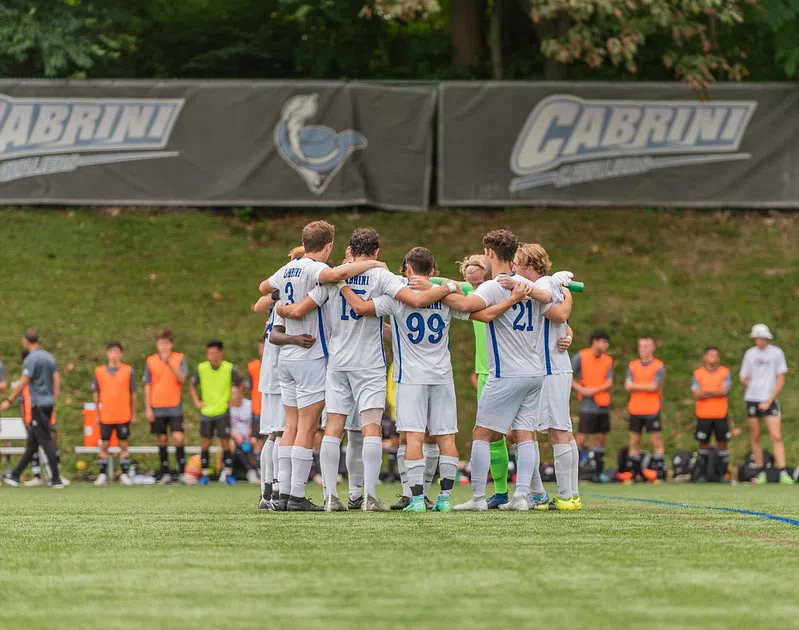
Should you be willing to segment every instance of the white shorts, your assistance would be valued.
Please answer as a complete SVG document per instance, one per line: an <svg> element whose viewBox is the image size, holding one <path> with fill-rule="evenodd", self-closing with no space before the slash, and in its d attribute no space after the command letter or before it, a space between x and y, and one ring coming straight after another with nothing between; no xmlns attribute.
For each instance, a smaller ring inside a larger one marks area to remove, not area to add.
<svg viewBox="0 0 799 630"><path fill-rule="evenodd" d="M310 361L287 361L279 360L279 374L281 393L284 405L291 407L303 408L325 400L325 378L327 370L327 360L324 356Z"/></svg>
<svg viewBox="0 0 799 630"><path fill-rule="evenodd" d="M357 412L352 412L347 417L345 423L345 430L350 431L356 431L360 432L362 428L362 424L360 414ZM326 407L322 412L320 420L319 429L323 431L326 429L328 413Z"/></svg>
<svg viewBox="0 0 799 630"><path fill-rule="evenodd" d="M544 380L544 376L512 377L505 377L497 378L490 374L478 403L476 425L488 429L495 431L504 435L511 429L516 430L535 431L535 419L539 410L541 394Z"/></svg>
<svg viewBox="0 0 799 630"><path fill-rule="evenodd" d="M457 409L454 383L447 384L423 385L396 383L396 427L398 432L423 432L428 431L431 436L456 434L458 430L457 425Z"/></svg>
<svg viewBox="0 0 799 630"><path fill-rule="evenodd" d="M545 375L543 384L539 410L536 416L535 431L544 431L552 429L572 432L572 422L570 412L570 402L572 379L572 373Z"/></svg>
<svg viewBox="0 0 799 630"><path fill-rule="evenodd" d="M362 412L368 409L385 409L387 384L385 367L355 371L327 371L325 396L326 408L329 413L335 413L349 416L353 411Z"/></svg>
<svg viewBox="0 0 799 630"><path fill-rule="evenodd" d="M276 432L282 432L285 428L285 410L283 404L282 398L280 394L261 394L262 398L262 407L260 417L260 431L261 435L267 435Z"/></svg>

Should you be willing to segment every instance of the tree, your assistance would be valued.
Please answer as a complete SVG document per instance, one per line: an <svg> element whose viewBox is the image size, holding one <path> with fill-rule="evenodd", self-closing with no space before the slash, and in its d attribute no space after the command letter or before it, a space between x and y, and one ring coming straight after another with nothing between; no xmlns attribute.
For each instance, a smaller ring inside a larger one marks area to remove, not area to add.
<svg viewBox="0 0 799 630"><path fill-rule="evenodd" d="M799 0L761 0L761 7L760 18L774 34L775 60L780 66L787 78L795 78L799 72Z"/></svg>

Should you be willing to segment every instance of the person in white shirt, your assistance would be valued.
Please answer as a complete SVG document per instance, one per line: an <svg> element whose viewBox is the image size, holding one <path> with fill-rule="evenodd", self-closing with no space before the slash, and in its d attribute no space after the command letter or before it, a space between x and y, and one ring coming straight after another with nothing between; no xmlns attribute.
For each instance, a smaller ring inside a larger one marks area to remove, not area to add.
<svg viewBox="0 0 799 630"><path fill-rule="evenodd" d="M744 396L748 419L752 453L759 472L753 481L757 484L765 484L767 480L763 467L763 453L760 441L760 419L764 417L773 447L775 464L780 471L780 483L793 484L793 480L786 469L786 460L781 428L781 412L778 396L784 386L788 369L784 353L780 348L770 343L773 337L767 325L758 322L750 331L756 345L745 352L740 371L740 381L746 388Z"/></svg>
<svg viewBox="0 0 799 630"><path fill-rule="evenodd" d="M259 483L258 474L251 464L250 457L252 450L252 446L250 440L252 436L252 403L250 399L242 397L238 403L231 402L230 409L231 435L233 441L237 452L241 451L237 458L242 467L246 470L246 478L249 483L255 484ZM234 397L231 401L235 401Z"/></svg>
<svg viewBox="0 0 799 630"><path fill-rule="evenodd" d="M286 321L286 334L290 336L308 335L315 340L309 348L299 345L288 345L281 350L279 364L281 394L285 410L285 428L278 454L281 495L275 508L280 511L322 511L321 507L313 504L304 494L313 460L313 438L318 428L325 397L325 379L328 348L321 312L317 311L299 320ZM302 301L317 284L336 283L385 264L371 260L332 268L326 265L332 250L335 228L325 221L314 221L305 226L302 233L304 256L285 265L259 286L261 294L271 294L274 289L279 290L281 303L285 305ZM286 477L290 478L290 483L284 483Z"/></svg>

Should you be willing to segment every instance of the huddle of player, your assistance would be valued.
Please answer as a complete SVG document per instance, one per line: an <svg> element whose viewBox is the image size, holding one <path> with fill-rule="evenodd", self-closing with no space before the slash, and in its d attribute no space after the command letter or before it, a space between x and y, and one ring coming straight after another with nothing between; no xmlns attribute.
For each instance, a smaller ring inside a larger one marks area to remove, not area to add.
<svg viewBox="0 0 799 630"><path fill-rule="evenodd" d="M467 296L456 281L430 282L437 266L432 253L422 246L411 249L404 258L401 277L390 272L379 260L379 236L372 228L359 228L352 234L345 261L335 268L328 265L335 233L333 225L315 220L302 230L302 249L291 254L290 261L262 283L254 311L268 314L259 390L262 395L261 434L270 436L261 454L262 488L259 509L267 511L344 511L348 509L381 512L389 510L375 495L382 461L381 422L386 400L384 337L391 337L396 388L396 422L403 441L400 466L410 496L400 504L405 511L419 512L428 510L425 455L437 448L441 490L432 510L484 511L489 508L485 495L491 457L489 446L513 432L518 463L515 495L500 507L507 510L552 509L581 510L577 481L579 455L572 435L569 409L571 363L561 341L570 337L567 321L573 303L566 287L572 276L568 271L546 276L531 261L547 253L538 245L520 245L510 230L494 230L483 238L484 255L492 277ZM488 373L479 403L472 443L471 468L473 498L451 508L450 495L457 472L457 412L448 337L452 317L485 322ZM540 481L537 433L547 430L554 449L558 496L550 500ZM323 506L316 506L305 495L313 456L312 443L324 413L324 435L320 452L324 497ZM347 466L351 482L348 506L341 501L336 488L343 431L348 431Z"/></svg>

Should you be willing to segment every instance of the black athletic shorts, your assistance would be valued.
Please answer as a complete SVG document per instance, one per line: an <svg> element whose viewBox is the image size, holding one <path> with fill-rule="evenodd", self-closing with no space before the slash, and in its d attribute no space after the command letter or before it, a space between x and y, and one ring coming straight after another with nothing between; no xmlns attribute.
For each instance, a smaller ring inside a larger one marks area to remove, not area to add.
<svg viewBox="0 0 799 630"><path fill-rule="evenodd" d="M708 442L714 434L717 442L728 442L731 438L731 434L727 417L719 419L703 419L697 418L695 434L695 439L700 442Z"/></svg>
<svg viewBox="0 0 799 630"><path fill-rule="evenodd" d="M781 413L779 401L775 400L766 411L760 410L758 402L745 401L747 416L751 418L757 417L758 418L763 418L771 416L780 417Z"/></svg>
<svg viewBox="0 0 799 630"><path fill-rule="evenodd" d="M168 431L172 433L177 432L184 432L184 420L183 415L177 415L175 416L168 416L160 417L156 416L154 420L150 425L150 432L154 435L166 435Z"/></svg>
<svg viewBox="0 0 799 630"><path fill-rule="evenodd" d="M128 440L130 436L130 423L118 424L105 424L101 422L100 425L101 439L105 442L110 440L114 432L119 440Z"/></svg>
<svg viewBox="0 0 799 630"><path fill-rule="evenodd" d="M212 418L207 418L201 415L201 427L200 432L202 438L214 438L214 431L220 439L228 439L231 437L230 422L230 416L228 412L222 415Z"/></svg>
<svg viewBox="0 0 799 630"><path fill-rule="evenodd" d="M656 414L652 415L630 415L629 420L629 431L635 433L642 433L645 426L648 433L650 433L663 431L660 416L660 414Z"/></svg>
<svg viewBox="0 0 799 630"><path fill-rule="evenodd" d="M251 426L251 436L255 438L266 438L261 434L260 423L260 416L252 413Z"/></svg>
<svg viewBox="0 0 799 630"><path fill-rule="evenodd" d="M605 434L610 432L610 416L609 412L601 412L597 413L580 411L579 416L578 433L585 434Z"/></svg>

